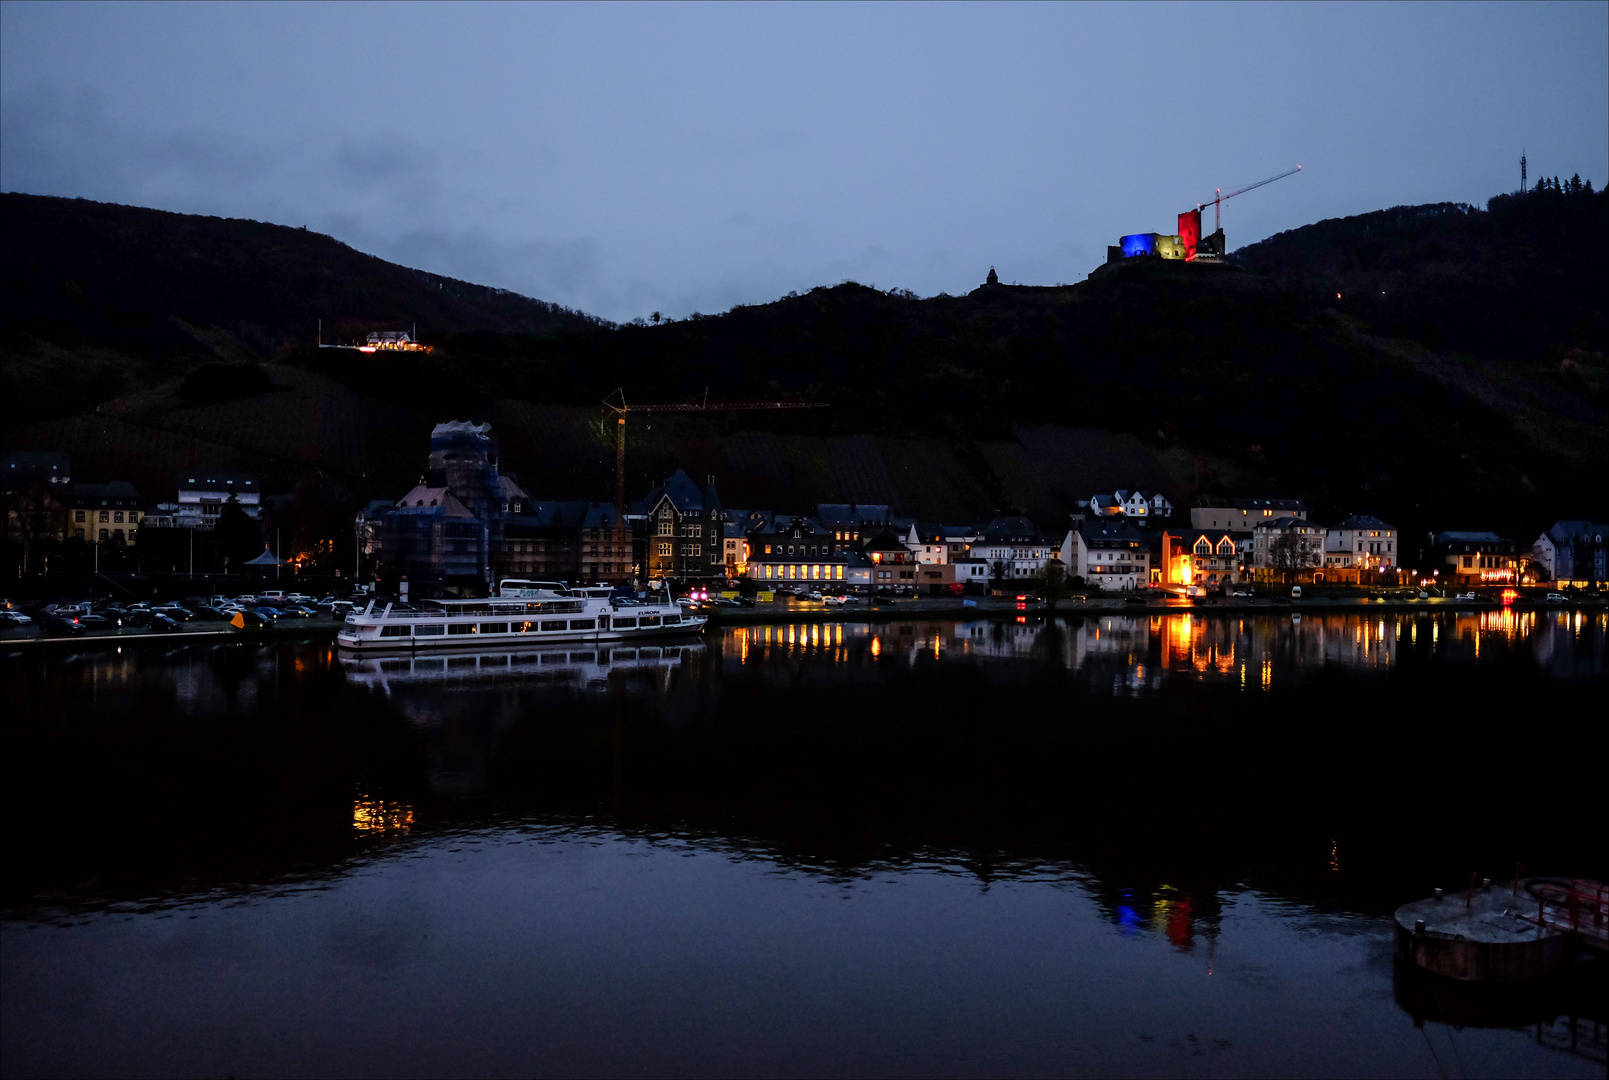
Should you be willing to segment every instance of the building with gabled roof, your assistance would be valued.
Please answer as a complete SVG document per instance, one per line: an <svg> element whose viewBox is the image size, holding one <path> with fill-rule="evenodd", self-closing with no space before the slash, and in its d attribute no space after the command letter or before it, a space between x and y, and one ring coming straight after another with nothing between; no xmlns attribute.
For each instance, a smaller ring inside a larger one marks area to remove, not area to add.
<svg viewBox="0 0 1609 1080"><path fill-rule="evenodd" d="M1368 584L1377 580L1380 574L1395 571L1401 564L1400 538L1395 527L1372 515L1353 514L1327 530L1324 560L1326 579L1332 581L1348 580Z"/></svg>
<svg viewBox="0 0 1609 1080"><path fill-rule="evenodd" d="M1549 528L1533 543L1532 553L1543 579L1555 582L1560 588L1590 588L1609 579L1609 567L1606 563L1606 540L1609 536L1609 525L1582 520L1560 520Z"/></svg>
<svg viewBox="0 0 1609 1080"><path fill-rule="evenodd" d="M1430 534L1430 544L1434 560L1438 565L1439 575L1446 583L1456 586L1480 584L1498 585L1518 583L1523 568L1521 558L1516 555L1515 543L1493 532L1482 530L1453 530ZM1528 564L1531 556L1527 552L1522 562Z"/></svg>
<svg viewBox="0 0 1609 1080"><path fill-rule="evenodd" d="M1093 495L1080 507L1096 517L1126 517L1137 522L1170 518L1173 508L1171 503L1161 492L1155 492L1148 496L1139 490L1119 489L1114 492Z"/></svg>
<svg viewBox="0 0 1609 1080"><path fill-rule="evenodd" d="M679 467L676 472L656 486L632 507L633 520L642 549L641 566L650 579L699 580L725 576L724 527L725 522L713 474L701 488Z"/></svg>
<svg viewBox="0 0 1609 1080"><path fill-rule="evenodd" d="M579 584L630 582L635 573L632 532L629 520L611 503L584 501L533 501L522 503L522 511L505 517L503 546L494 555L495 578L522 577Z"/></svg>
<svg viewBox="0 0 1609 1080"><path fill-rule="evenodd" d="M1121 519L1100 519L1086 522L1068 533L1062 544L1061 558L1070 576L1103 589L1126 591L1137 589L1148 583L1150 575L1150 546L1146 535L1129 522Z"/></svg>

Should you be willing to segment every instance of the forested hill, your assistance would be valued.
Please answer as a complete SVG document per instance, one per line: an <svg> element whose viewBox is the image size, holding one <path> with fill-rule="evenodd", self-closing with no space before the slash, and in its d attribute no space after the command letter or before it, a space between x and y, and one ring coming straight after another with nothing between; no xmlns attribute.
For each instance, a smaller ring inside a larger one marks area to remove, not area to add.
<svg viewBox="0 0 1609 1080"><path fill-rule="evenodd" d="M1356 315L1374 332L1460 349L1557 362L1574 348L1602 353L1609 348L1609 265L1605 245L1609 238L1609 194L1578 184L1491 198L1487 210L1451 203L1401 207L1317 223L1279 234L1233 253L1236 264L1281 280L1316 301L1335 302L1336 309Z"/></svg>
<svg viewBox="0 0 1609 1080"><path fill-rule="evenodd" d="M67 412L175 376L207 360L266 358L315 339L320 318L328 335L362 325L408 330L414 323L431 335L486 331L535 335L597 324L589 316L513 293L414 270L366 255L325 234L261 222L184 214L82 200L0 193L0 278L5 282L0 347L5 359L7 401L34 414Z"/></svg>
<svg viewBox="0 0 1609 1080"><path fill-rule="evenodd" d="M65 383L110 364L124 383L90 414L9 428L9 444L72 450L79 473L124 471L119 448L141 439L152 489L167 483L168 460L223 460L283 483L314 467L370 498L415 479L430 423L449 418L487 419L496 425L508 465L545 498L607 497L613 489L613 430L600 422L599 401L620 386L632 402L810 399L830 409L690 418L640 417L630 426L629 484L636 491L673 466L718 475L732 505L794 507L821 501L888 502L921 517L961 521L1011 509L1060 526L1074 501L1107 487L1162 487L1178 505L1222 494L1285 493L1308 497L1320 518L1372 511L1407 529L1459 527L1532 528L1532 512L1594 518L1607 508L1582 503L1609 469L1609 408L1603 352L1602 269L1582 255L1606 249L1602 195L1494 200L1492 211L1420 206L1309 226L1237 252L1238 267L1133 260L1078 285L1052 288L997 286L928 298L847 283L660 325L606 325L489 289L460 299L483 305L456 322L418 315L439 350L427 357L287 347L251 380L215 384L118 362L144 327L95 284L135 277L90 276L79 300L72 283L11 275L6 350L67 303L102 330L78 345L50 338ZM203 229L130 288L153 323L189 324L193 277L162 268L212 260ZM329 263L330 271L286 273L256 300L232 309L231 340L272 343L244 329L295 303L312 319L348 263ZM446 287L293 229L221 223L333 248L364 268L363 289L396 280L396 294L345 293L339 303L405 306ZM46 410L14 393L12 418L42 418ZM1479 289L1473 310L1459 289Z"/></svg>

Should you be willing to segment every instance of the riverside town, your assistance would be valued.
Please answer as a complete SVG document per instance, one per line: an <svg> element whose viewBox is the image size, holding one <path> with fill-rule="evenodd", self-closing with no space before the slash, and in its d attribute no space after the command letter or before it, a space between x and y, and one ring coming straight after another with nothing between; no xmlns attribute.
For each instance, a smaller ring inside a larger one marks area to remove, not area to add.
<svg viewBox="0 0 1609 1080"><path fill-rule="evenodd" d="M56 4L3 0L0 201L0 1076L1497 1077L1604 1080L1609 1062L1609 257L1609 4L1117 5Z"/></svg>
<svg viewBox="0 0 1609 1080"><path fill-rule="evenodd" d="M502 457L489 423L438 423L420 454L420 481L396 499L369 502L346 525L296 484L267 492L258 476L196 467L153 501L124 478L76 478L66 452L8 451L1 462L8 569L19 595L7 609L71 610L85 614L177 593L230 593L220 604L198 603L210 615L229 613L235 594L256 589L324 596L326 613L378 595L422 601L487 596L506 578L612 587L635 596L666 587L697 608L788 601L841 605L905 599L994 598L1037 604L1062 598L1156 603L1312 600L1578 604L1597 601L1609 570L1609 522L1538 518L1534 535L1504 536L1466 520L1411 537L1363 508L1321 522L1297 493L1226 493L1177 508L1164 491L1123 489L1091 493L1059 527L1015 514L959 524L928 520L883 503L737 508L723 503L715 474L695 480L680 468L629 503L549 500L524 488ZM102 597L59 601L51 591L77 588Z"/></svg>

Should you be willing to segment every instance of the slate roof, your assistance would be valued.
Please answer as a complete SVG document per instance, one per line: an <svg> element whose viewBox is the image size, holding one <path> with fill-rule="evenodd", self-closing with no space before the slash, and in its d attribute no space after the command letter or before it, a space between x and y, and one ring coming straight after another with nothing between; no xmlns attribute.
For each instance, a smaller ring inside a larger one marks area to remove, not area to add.
<svg viewBox="0 0 1609 1080"><path fill-rule="evenodd" d="M632 506L632 514L647 515L667 496L680 514L701 514L719 506L719 498L712 480L703 491L682 469L678 468L675 473L650 491L647 496Z"/></svg>
<svg viewBox="0 0 1609 1080"><path fill-rule="evenodd" d="M1586 539L1609 532L1609 525L1582 520L1560 520L1547 530L1546 534L1557 543L1566 543L1577 540Z"/></svg>
<svg viewBox="0 0 1609 1080"><path fill-rule="evenodd" d="M1113 541L1147 543L1147 535L1125 520L1101 519L1083 524L1076 530L1086 545L1091 547Z"/></svg>
<svg viewBox="0 0 1609 1080"><path fill-rule="evenodd" d="M815 506L816 518L830 525L885 523L890 521L890 504L820 503Z"/></svg>
<svg viewBox="0 0 1609 1080"><path fill-rule="evenodd" d="M1041 530L1025 517L1017 516L996 517L985 529L982 542L991 544L1012 543L1044 543L1045 539Z"/></svg>
<svg viewBox="0 0 1609 1080"><path fill-rule="evenodd" d="M92 501L108 501L137 502L142 500L143 496L133 484L126 480L114 480L109 482L95 483L86 482L72 484L69 489L69 498L76 504L86 504Z"/></svg>
<svg viewBox="0 0 1609 1080"><path fill-rule="evenodd" d="M1338 530L1374 530L1378 529L1393 530L1395 527L1371 515L1364 514L1349 516L1331 528Z"/></svg>

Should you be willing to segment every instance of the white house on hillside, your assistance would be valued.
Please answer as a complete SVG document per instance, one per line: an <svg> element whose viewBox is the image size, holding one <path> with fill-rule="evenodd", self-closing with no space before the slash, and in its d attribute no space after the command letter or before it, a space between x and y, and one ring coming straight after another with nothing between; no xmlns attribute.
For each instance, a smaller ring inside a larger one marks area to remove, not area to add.
<svg viewBox="0 0 1609 1080"><path fill-rule="evenodd" d="M1097 517L1125 517L1138 520L1165 519L1170 518L1173 506L1159 491L1149 496L1137 490L1120 489L1112 493L1094 495L1085 504L1091 514Z"/></svg>

